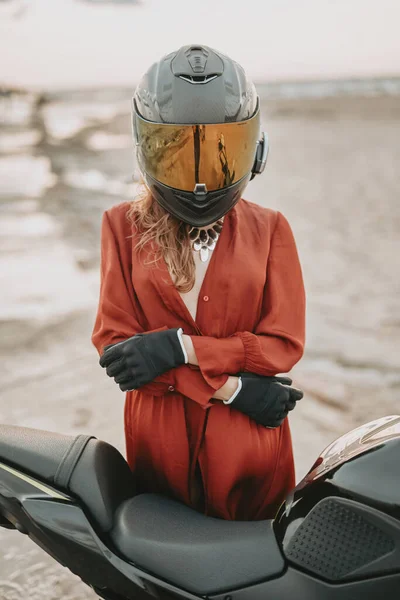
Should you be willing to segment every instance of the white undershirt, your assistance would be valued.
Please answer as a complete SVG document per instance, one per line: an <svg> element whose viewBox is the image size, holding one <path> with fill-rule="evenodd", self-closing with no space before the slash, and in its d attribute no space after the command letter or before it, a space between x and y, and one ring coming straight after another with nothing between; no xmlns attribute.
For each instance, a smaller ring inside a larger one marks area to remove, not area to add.
<svg viewBox="0 0 400 600"><path fill-rule="evenodd" d="M208 266L210 262L213 251L209 251L209 257L206 262L202 262L200 258L200 252L192 250L195 264L195 283L193 287L190 291L185 293L179 292L191 315L194 321L196 320L196 316L198 299L202 284L204 280Z"/></svg>
<svg viewBox="0 0 400 600"><path fill-rule="evenodd" d="M193 287L190 291L185 293L179 292L192 317L194 321L196 320L197 306L199 294L210 262L213 251L209 251L209 257L207 261L203 262L200 258L200 252L192 250L195 264L195 283ZM226 404L230 404L235 398L242 388L242 379L239 377L237 388L229 400L223 402ZM187 358L181 336L182 334L182 330L180 330L178 335L180 339L185 358L187 363Z"/></svg>

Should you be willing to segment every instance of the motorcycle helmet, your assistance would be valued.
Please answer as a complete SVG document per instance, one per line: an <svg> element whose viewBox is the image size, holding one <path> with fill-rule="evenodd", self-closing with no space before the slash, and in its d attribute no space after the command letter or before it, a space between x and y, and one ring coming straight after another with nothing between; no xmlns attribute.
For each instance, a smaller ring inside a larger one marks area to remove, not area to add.
<svg viewBox="0 0 400 600"><path fill-rule="evenodd" d="M146 185L157 202L168 212L180 220L194 226L206 226L218 220L237 203L250 179L264 170L268 151L268 142L264 133L260 136L260 114L259 99L254 85L246 76L242 67L226 56L206 46L189 45L167 55L152 65L142 78L132 98L132 125L138 165Z"/></svg>

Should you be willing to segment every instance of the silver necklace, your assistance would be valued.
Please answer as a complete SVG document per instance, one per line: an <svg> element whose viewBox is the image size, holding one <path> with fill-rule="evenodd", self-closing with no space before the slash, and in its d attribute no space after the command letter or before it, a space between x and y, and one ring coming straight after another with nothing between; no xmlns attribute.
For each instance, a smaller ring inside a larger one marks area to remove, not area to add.
<svg viewBox="0 0 400 600"><path fill-rule="evenodd" d="M200 258L202 262L207 262L213 250L214 250L222 229L223 223L223 217L213 224L203 227L191 227L188 233L191 241L193 250L200 253Z"/></svg>

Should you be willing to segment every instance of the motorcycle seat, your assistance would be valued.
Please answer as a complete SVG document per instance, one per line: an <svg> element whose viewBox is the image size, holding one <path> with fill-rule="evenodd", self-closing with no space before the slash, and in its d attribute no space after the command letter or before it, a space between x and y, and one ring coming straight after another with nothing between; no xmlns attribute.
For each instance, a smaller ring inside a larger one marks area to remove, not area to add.
<svg viewBox="0 0 400 600"><path fill-rule="evenodd" d="M117 550L128 560L171 583L192 593L203 595L218 593L250 585L278 576L285 569L285 563L274 534L271 521L228 521L206 516L177 501L158 494L140 494L124 502L117 510L114 527L109 534Z"/></svg>
<svg viewBox="0 0 400 600"><path fill-rule="evenodd" d="M134 478L128 464L116 448L91 436L82 435L72 436L29 428L6 425L0 425L0 461L58 490L69 494L82 502L91 518L105 533L112 528L116 509L123 502L135 494Z"/></svg>
<svg viewBox="0 0 400 600"><path fill-rule="evenodd" d="M246 586L277 576L283 571L285 565L272 528L272 521L226 521L205 516L183 504L159 494L136 494L134 478L128 465L117 449L107 443L85 435L72 436L16 426L0 425L0 462L53 488L77 499L83 506L87 515L103 533L108 533L115 548L125 559L184 589L200 595Z"/></svg>

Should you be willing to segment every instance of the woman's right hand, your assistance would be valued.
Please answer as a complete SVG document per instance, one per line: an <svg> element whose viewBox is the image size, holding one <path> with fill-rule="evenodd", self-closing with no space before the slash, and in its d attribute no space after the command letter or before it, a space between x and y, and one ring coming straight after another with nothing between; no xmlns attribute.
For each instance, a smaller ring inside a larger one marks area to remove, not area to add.
<svg viewBox="0 0 400 600"><path fill-rule="evenodd" d="M245 372L237 374L241 377L242 383L242 387L240 391L229 406L245 414L259 424L269 428L275 428L280 426L290 411L294 409L297 403L303 396L303 392L297 388L291 387L292 381L289 377L271 376L261 376Z"/></svg>

